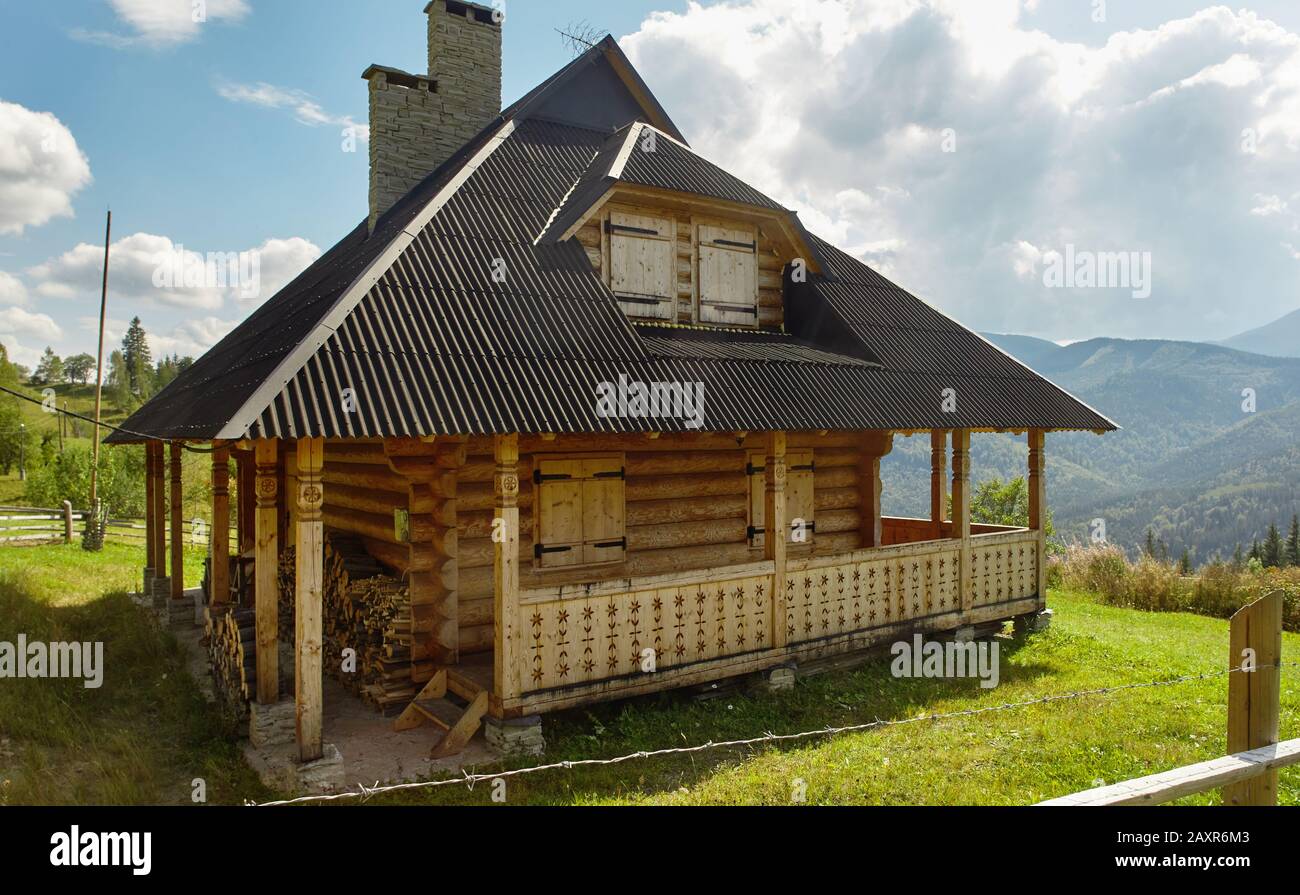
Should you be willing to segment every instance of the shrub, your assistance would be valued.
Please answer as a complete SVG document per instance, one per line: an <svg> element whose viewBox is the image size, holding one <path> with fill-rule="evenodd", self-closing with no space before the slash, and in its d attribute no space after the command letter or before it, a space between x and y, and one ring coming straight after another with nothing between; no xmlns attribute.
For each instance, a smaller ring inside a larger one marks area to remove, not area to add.
<svg viewBox="0 0 1300 895"><path fill-rule="evenodd" d="M67 499L78 509L88 509L92 455L91 448L77 446L69 448L32 473L26 485L25 498L33 506L57 508ZM97 488L98 494L115 518L139 518L145 513L145 466L143 449L137 446L106 447L101 450Z"/></svg>

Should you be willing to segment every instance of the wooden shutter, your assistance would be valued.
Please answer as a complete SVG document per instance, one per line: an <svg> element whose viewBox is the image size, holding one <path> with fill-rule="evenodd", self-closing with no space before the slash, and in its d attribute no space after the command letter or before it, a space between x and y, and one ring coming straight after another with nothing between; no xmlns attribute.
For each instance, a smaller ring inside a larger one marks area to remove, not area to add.
<svg viewBox="0 0 1300 895"><path fill-rule="evenodd" d="M765 546L766 471L765 466L766 457L764 452L751 452L748 457L747 472L749 486L748 539L751 548L761 548Z"/></svg>
<svg viewBox="0 0 1300 895"><path fill-rule="evenodd" d="M814 455L812 451L791 451L786 454L787 470L786 503L788 517L791 527L786 537L793 543L794 520L801 519L805 522L806 540L795 546L807 546L813 542L815 531Z"/></svg>
<svg viewBox="0 0 1300 895"><path fill-rule="evenodd" d="M534 552L539 567L545 569L618 562L626 557L624 461L622 457L539 459L535 473L537 526Z"/></svg>
<svg viewBox="0 0 1300 895"><path fill-rule="evenodd" d="M583 538L583 496L582 463L575 460L539 460L535 474L535 507L538 519L535 555L541 568L555 568L577 565L584 563Z"/></svg>
<svg viewBox="0 0 1300 895"><path fill-rule="evenodd" d="M610 250L610 286L625 314L631 317L673 320L677 296L676 253L676 226L673 219L611 210L608 223Z"/></svg>
<svg viewBox="0 0 1300 895"><path fill-rule="evenodd" d="M583 527L584 563L595 564L621 561L626 555L624 462L621 457L583 460Z"/></svg>
<svg viewBox="0 0 1300 895"><path fill-rule="evenodd" d="M758 279L756 234L753 228L727 227L711 225L699 225L699 317L701 322L754 327L758 325Z"/></svg>

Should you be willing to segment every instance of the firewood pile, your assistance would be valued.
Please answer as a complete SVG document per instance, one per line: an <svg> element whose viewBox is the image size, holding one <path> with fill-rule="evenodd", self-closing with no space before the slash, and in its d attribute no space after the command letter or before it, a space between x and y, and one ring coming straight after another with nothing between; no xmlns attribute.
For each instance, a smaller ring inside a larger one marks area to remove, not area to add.
<svg viewBox="0 0 1300 895"><path fill-rule="evenodd" d="M251 609L217 607L209 611L205 630L215 691L219 702L227 712L241 722L247 718L249 700L256 694L256 645L255 612Z"/></svg>

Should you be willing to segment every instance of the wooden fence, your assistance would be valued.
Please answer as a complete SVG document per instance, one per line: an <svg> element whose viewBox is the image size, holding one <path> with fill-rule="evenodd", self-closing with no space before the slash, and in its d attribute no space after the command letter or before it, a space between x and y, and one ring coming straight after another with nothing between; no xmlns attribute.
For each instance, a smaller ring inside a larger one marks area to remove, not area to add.
<svg viewBox="0 0 1300 895"><path fill-rule="evenodd" d="M1223 804L1237 806L1277 805L1278 769L1300 763L1300 738L1278 743L1281 693L1283 593L1279 590L1239 610L1231 619L1230 637L1227 747L1231 755L1039 803L1054 806L1156 805L1190 795L1222 788Z"/></svg>
<svg viewBox="0 0 1300 895"><path fill-rule="evenodd" d="M62 509L0 506L0 548L60 543L70 544L82 538L87 512L73 509L69 502ZM146 525L144 519L128 519L110 518L107 523L106 541L144 547L146 541ZM210 524L203 520L185 519L181 527L187 542L197 545L208 545L210 538ZM238 543L238 531L232 527L232 543Z"/></svg>

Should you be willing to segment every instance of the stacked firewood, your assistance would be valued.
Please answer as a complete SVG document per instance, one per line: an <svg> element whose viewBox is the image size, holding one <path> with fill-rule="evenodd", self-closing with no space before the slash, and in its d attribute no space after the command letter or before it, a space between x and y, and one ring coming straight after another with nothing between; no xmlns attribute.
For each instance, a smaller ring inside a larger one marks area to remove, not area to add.
<svg viewBox="0 0 1300 895"><path fill-rule="evenodd" d="M411 674L411 618L409 588L401 581L387 575L385 567L369 555L359 538L333 532L327 537L324 561L323 626L325 667L340 683L381 711L404 708L415 695ZM348 648L354 651L355 671L345 670L344 653Z"/></svg>
<svg viewBox="0 0 1300 895"><path fill-rule="evenodd" d="M253 610L234 607L215 607L209 611L205 632L216 695L221 705L239 721L246 719L250 700L256 693L256 643L255 614Z"/></svg>

